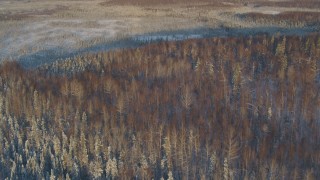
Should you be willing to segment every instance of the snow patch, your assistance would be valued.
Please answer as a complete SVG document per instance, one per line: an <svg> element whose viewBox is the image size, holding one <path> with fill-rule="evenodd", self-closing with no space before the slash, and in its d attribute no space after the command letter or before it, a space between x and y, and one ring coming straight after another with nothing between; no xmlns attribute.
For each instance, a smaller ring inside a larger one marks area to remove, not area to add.
<svg viewBox="0 0 320 180"><path fill-rule="evenodd" d="M267 11L261 11L260 13L264 14L275 15L280 14L280 12L278 11L269 10Z"/></svg>
<svg viewBox="0 0 320 180"><path fill-rule="evenodd" d="M1 40L0 45L0 59L19 59L19 57L29 55L41 51L45 52L46 50L53 49L65 49L69 51L76 50L83 47L80 46L97 43L97 39L104 41L112 40L121 32L126 28L126 22L110 19L112 20L63 20L53 19L55 20L50 20L25 23L14 30L3 35L5 38L0 37ZM55 52L58 54L63 52Z"/></svg>

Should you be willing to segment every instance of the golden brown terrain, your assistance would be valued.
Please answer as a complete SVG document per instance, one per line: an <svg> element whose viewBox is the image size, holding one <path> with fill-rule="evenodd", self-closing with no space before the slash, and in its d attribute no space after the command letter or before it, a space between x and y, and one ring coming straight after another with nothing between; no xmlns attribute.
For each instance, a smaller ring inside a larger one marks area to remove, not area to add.
<svg viewBox="0 0 320 180"><path fill-rule="evenodd" d="M139 48L87 54L32 70L26 70L14 62L1 64L0 69L0 178L23 179L137 179L277 179L319 179L320 165L320 116L319 112L320 102L319 92L320 84L320 34L304 36L271 36L263 35L252 37L215 38L155 43Z"/></svg>
<svg viewBox="0 0 320 180"><path fill-rule="evenodd" d="M99 0L87 1L8 1L0 0L0 59L22 59L36 53L40 52L41 56L66 54L80 49L116 40L130 37L140 34L163 31L191 29L192 28L218 28L222 27L245 28L272 26L283 27L302 27L319 22L319 15L320 9L316 8L320 3L316 1L307 1L305 7L300 5L299 1L290 1L286 2L287 6L273 2L273 4L253 1L244 2L240 1L211 1L207 0L199 1L186 1L180 0L176 1L143 1L145 0L131 1L124 0L116 1L103 1ZM257 14L258 17L253 18L252 14ZM312 22L308 24L310 17L312 18ZM312 3L313 8L309 7ZM298 18L292 18L291 15Z"/></svg>
<svg viewBox="0 0 320 180"><path fill-rule="evenodd" d="M108 180L119 179L202 180L206 179L229 180L313 180L320 179L320 12L319 2L312 0L271 1L165 0L94 0L90 1L78 0L57 1L49 0L11 1L0 0L0 179L33 179L56 180L83 179Z"/></svg>

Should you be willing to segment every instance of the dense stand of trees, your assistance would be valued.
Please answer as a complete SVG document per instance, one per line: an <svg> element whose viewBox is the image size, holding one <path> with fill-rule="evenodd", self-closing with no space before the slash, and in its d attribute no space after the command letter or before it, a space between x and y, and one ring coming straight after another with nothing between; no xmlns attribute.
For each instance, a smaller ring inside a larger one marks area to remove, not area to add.
<svg viewBox="0 0 320 180"><path fill-rule="evenodd" d="M243 20L260 24L270 24L283 26L290 27L300 27L311 26L318 27L320 24L320 12L307 12L291 11L293 12L287 11L289 12L282 12L278 14L266 14L255 12L237 15L241 20Z"/></svg>
<svg viewBox="0 0 320 180"><path fill-rule="evenodd" d="M253 0L253 1L257 6L261 6L278 7L290 7L303 8L301 7L307 8L311 8L316 9L320 8L320 2L317 0L296 0L284 1L286 0L280 1L267 1L261 0L255 1Z"/></svg>
<svg viewBox="0 0 320 180"><path fill-rule="evenodd" d="M84 55L31 70L25 70L14 62L2 63L0 67L0 179L171 179L320 179L320 100L319 96L320 80L320 34L312 34L307 36L276 36L260 35L255 37L221 38L200 39L177 42L161 42L139 48Z"/></svg>
<svg viewBox="0 0 320 180"><path fill-rule="evenodd" d="M227 3L233 3L260 6L282 7L295 7L299 8L303 7L308 8L320 8L320 2L317 0L280 0L276 1L260 0L230 0L226 1L212 0L162 0L161 2L157 0L109 0L105 2L102 4L109 5L114 5L112 4L121 5L144 5L148 6L157 5L161 5L184 4L191 4L195 5L204 4L211 4L217 6L225 5Z"/></svg>
<svg viewBox="0 0 320 180"><path fill-rule="evenodd" d="M214 0L164 0L160 2L161 1L153 0L110 0L112 1L108 1L104 2L104 5L142 5L152 6L155 5L169 5L182 3L186 4L192 4L209 3L215 3L216 5L220 5L220 1Z"/></svg>

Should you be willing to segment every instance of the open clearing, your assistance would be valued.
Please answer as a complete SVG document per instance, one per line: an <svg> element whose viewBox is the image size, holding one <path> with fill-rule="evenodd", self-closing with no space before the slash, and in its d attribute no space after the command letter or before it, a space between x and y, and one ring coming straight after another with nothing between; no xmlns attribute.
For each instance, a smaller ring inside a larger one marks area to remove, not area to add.
<svg viewBox="0 0 320 180"><path fill-rule="evenodd" d="M272 19L268 21L253 20L246 16L252 14L256 13L268 16L280 16L284 13L291 12L303 14L306 13L316 13L311 17L317 20L320 16L320 9L310 8L298 8L294 6L285 6L279 7L274 4L266 4L260 3L260 5L250 3L246 4L230 2L224 2L200 1L196 3L179 1L173 4L169 1L160 5L152 1L148 1L149 3L142 1L137 4L131 4L126 1L51 1L0 1L0 59L18 60L29 55L44 52L40 57L45 57L49 51L51 55L59 55L100 44L148 33L191 29L200 28L217 28L221 27L242 28L253 28L265 26L294 27L301 27L307 25L303 23L289 23L295 20L285 17L279 22ZM238 17L245 14L244 18ZM305 21L302 17L301 22Z"/></svg>

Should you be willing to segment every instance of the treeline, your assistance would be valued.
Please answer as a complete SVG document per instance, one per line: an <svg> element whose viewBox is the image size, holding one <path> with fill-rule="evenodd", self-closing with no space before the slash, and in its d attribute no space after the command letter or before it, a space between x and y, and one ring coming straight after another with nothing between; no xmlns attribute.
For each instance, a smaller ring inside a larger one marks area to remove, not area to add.
<svg viewBox="0 0 320 180"><path fill-rule="evenodd" d="M298 0L284 1L286 0L280 1L268 1L260 0L256 1L252 0L256 3L257 6L261 6L278 7L288 7L305 8L309 8L316 9L320 8L320 2L317 0Z"/></svg>
<svg viewBox="0 0 320 180"><path fill-rule="evenodd" d="M270 24L278 26L295 27L300 27L311 26L318 27L320 24L320 12L305 12L294 11L290 12L282 12L278 14L266 14L255 12L248 13L244 14L240 14L236 16L244 21L253 22L259 24Z"/></svg>
<svg viewBox="0 0 320 180"><path fill-rule="evenodd" d="M183 4L192 4L209 3L215 3L218 5L222 4L219 1L215 0L164 0L160 1L154 0L110 0L112 1L107 1L102 4L105 5L138 5L149 6L160 5L164 5Z"/></svg>
<svg viewBox="0 0 320 180"><path fill-rule="evenodd" d="M161 1L153 0L112 0L101 3L104 5L142 5L146 6L163 5L182 4L199 5L204 4L208 4L217 6L221 6L226 4L227 3L241 4L248 5L261 6L282 7L292 7L303 8L301 7L308 8L313 8L315 9L320 8L320 2L317 0L281 0L277 1L259 0L230 0L222 2L223 1L213 0L165 0Z"/></svg>
<svg viewBox="0 0 320 180"><path fill-rule="evenodd" d="M320 80L320 34L311 34L307 36L276 36L261 35L254 37L237 37L200 39L177 42L161 42L138 48L84 55L31 70L25 70L14 62L1 63L0 71L0 179L177 179L320 179L320 100L319 96Z"/></svg>

